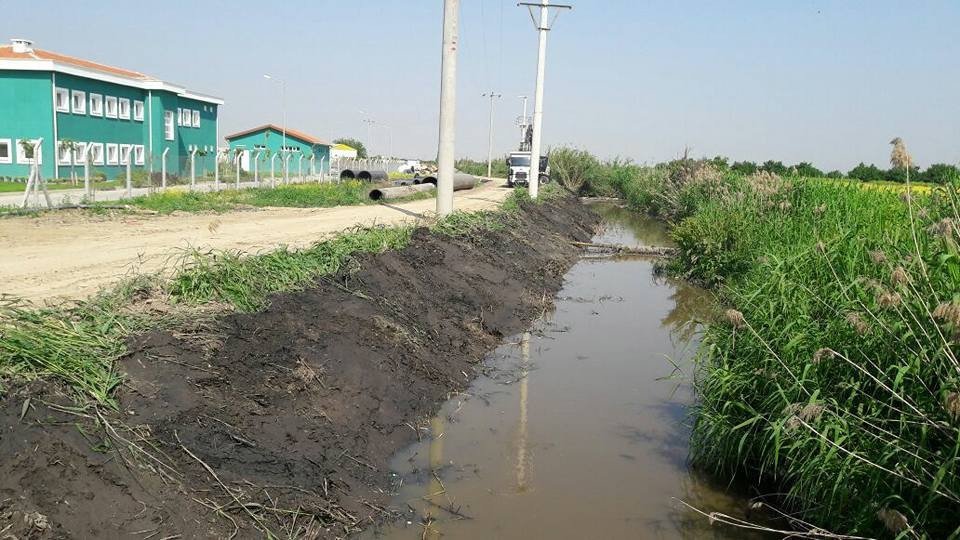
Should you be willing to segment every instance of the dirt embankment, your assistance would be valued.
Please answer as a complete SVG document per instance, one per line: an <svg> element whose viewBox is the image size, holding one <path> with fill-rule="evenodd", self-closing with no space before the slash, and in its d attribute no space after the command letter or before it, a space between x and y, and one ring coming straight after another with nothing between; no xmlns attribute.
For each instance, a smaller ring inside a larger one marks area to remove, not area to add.
<svg viewBox="0 0 960 540"><path fill-rule="evenodd" d="M0 408L0 529L21 538L136 538L265 537L268 530L281 537L344 537L383 516L391 485L387 460L396 451L426 433L425 421L450 392L464 389L476 372L477 364L502 338L521 331L548 306L579 251L570 241L588 241L598 219L573 198L526 207L519 220L502 230L454 240L418 229L410 246L402 251L357 258L344 272L305 291L277 295L263 313L231 315L222 320L216 344L161 331L135 338L121 367L127 376L119 395L121 413L67 412L43 404L66 401L51 385L29 385L7 394Z"/></svg>

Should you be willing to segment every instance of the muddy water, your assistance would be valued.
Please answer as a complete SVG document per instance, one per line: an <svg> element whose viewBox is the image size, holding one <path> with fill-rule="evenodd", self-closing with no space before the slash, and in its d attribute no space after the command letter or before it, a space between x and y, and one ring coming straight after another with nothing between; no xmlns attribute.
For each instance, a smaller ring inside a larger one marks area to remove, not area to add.
<svg viewBox="0 0 960 540"><path fill-rule="evenodd" d="M513 337L490 357L488 374L476 380L467 393L453 397L423 431L423 440L394 457L398 491L392 505L404 511L408 519L367 534L368 538L408 539L421 538L744 538L742 531L721 530L677 501L708 510L742 516L745 501L697 474L688 467L688 408L693 397L684 377L690 375L691 357L697 344L698 323L712 306L709 294L686 284L654 278L650 259L585 258L570 271L554 311L527 333ZM660 224L614 207L600 206L606 225L595 241L626 244L665 245L670 241Z"/></svg>

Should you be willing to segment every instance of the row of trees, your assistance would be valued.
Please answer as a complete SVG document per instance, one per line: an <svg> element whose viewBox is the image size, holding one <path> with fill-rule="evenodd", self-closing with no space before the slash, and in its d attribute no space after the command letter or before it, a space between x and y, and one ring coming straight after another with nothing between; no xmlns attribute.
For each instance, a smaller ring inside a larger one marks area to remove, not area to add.
<svg viewBox="0 0 960 540"><path fill-rule="evenodd" d="M845 178L863 181L881 181L906 182L907 168L901 167L892 167L888 169L881 169L874 165L861 163L846 173L836 170L824 172L808 162L801 162L794 165L785 165L782 161L769 160L759 164L751 161L736 161L731 163L727 157L718 156L709 161L718 169L731 171L747 175L762 171L770 172L783 176L791 176ZM923 170L913 164L909 169L910 181L941 184L960 179L960 168L950 164L934 164Z"/></svg>

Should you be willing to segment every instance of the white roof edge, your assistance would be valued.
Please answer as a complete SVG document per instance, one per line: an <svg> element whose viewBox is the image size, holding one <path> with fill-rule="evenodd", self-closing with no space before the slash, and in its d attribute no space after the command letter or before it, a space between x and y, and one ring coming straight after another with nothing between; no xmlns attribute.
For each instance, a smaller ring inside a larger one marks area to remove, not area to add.
<svg viewBox="0 0 960 540"><path fill-rule="evenodd" d="M221 98L193 92L184 91L177 95L190 99L212 103L219 105L223 105L225 101Z"/></svg>
<svg viewBox="0 0 960 540"><path fill-rule="evenodd" d="M221 105L225 102L220 98L203 94L191 92L182 86L154 79L139 79L120 76L89 69L67 65L50 60L0 60L0 70L47 71L51 71L84 77L105 82L149 90L159 90L168 91L187 98Z"/></svg>

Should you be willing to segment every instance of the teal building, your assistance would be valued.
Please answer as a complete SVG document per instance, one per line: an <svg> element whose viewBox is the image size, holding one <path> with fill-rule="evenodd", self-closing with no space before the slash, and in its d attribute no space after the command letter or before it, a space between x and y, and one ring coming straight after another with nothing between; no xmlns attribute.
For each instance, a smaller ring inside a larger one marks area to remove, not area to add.
<svg viewBox="0 0 960 540"><path fill-rule="evenodd" d="M93 174L100 172L112 179L124 173L129 161L133 169L159 173L165 161L168 174L186 176L190 175L190 154L195 150L195 164L198 176L203 171L212 171L215 165L218 136L218 113L223 101L219 98L190 91L179 85L166 82L144 74L35 48L30 40L13 39L10 45L0 46L0 178L26 178L34 159L38 159L44 178L61 178L82 169L84 154L88 157ZM24 143L42 138L40 151L34 157Z"/></svg>
<svg viewBox="0 0 960 540"><path fill-rule="evenodd" d="M268 124L225 136L230 150L230 157L240 153L240 165L243 170L249 171L253 170L253 159L259 158L258 170L262 172L269 171L271 158L276 154L275 166L277 171L282 170L281 149L285 149L290 155L289 163L291 172L298 171L298 162L303 155L301 165L304 173L313 172L320 173L329 171L330 161L330 144L310 135L297 130L287 129L272 124ZM315 170L311 170L311 157Z"/></svg>

